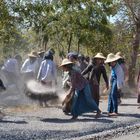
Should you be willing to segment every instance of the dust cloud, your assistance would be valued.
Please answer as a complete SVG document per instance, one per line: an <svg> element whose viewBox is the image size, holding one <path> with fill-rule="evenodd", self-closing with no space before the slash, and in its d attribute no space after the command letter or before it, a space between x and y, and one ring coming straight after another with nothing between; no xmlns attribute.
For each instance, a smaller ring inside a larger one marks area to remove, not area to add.
<svg viewBox="0 0 140 140"><path fill-rule="evenodd" d="M35 80L30 80L27 82L24 81L22 77L20 78L22 79L16 79L16 83L8 84L8 82L4 77L2 73L1 74L1 78L4 83L5 87L6 85L6 90L4 91L0 91L0 106L3 107L9 107L29 105L34 105L34 104L38 105L38 102L35 101L29 98L26 94L27 87L32 93L39 94L45 94L49 93L53 94L57 94L58 97L57 102L55 99L55 105L56 103L61 104L66 95L63 89L62 90L61 81L61 77L58 77L58 82L56 86L53 86L53 88L49 88L43 85L39 82Z"/></svg>

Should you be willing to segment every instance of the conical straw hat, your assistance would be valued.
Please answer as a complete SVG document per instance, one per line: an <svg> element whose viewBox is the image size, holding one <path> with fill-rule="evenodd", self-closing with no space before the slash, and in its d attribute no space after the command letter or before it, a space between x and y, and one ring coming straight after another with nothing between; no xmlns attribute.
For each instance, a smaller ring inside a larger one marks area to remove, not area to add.
<svg viewBox="0 0 140 140"><path fill-rule="evenodd" d="M65 58L64 60L63 58L61 65L58 67L61 67L65 65L73 64L74 63L69 60L70 59Z"/></svg>
<svg viewBox="0 0 140 140"><path fill-rule="evenodd" d="M106 58L105 63L108 63L116 61L120 58L118 57L112 53L111 53L107 55L107 60Z"/></svg>
<svg viewBox="0 0 140 140"><path fill-rule="evenodd" d="M41 54L46 52L42 49L38 51L38 54Z"/></svg>
<svg viewBox="0 0 140 140"><path fill-rule="evenodd" d="M93 57L96 58L106 59L106 57L104 57L102 53L98 53Z"/></svg>
<svg viewBox="0 0 140 140"><path fill-rule="evenodd" d="M125 58L123 57L121 52L117 52L115 55L119 58L117 59Z"/></svg>
<svg viewBox="0 0 140 140"><path fill-rule="evenodd" d="M29 54L27 55L30 57L38 57L38 53L35 51L33 51Z"/></svg>

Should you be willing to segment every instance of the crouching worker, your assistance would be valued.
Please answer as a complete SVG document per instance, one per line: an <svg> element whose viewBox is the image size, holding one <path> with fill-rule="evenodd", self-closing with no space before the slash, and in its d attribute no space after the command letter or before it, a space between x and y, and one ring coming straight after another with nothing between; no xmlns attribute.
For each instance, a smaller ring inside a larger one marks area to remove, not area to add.
<svg viewBox="0 0 140 140"><path fill-rule="evenodd" d="M72 68L74 63L67 59L65 59L61 62L63 63L59 66L61 67L63 71L67 71L69 75L70 79L70 82L71 86L69 90L69 95L73 94L72 98L72 102L71 109L72 119L77 119L77 117L83 113L97 111L97 115L96 113L95 118L97 118L99 117L101 112L97 105L93 99L91 93L89 84L87 80L77 71Z"/></svg>

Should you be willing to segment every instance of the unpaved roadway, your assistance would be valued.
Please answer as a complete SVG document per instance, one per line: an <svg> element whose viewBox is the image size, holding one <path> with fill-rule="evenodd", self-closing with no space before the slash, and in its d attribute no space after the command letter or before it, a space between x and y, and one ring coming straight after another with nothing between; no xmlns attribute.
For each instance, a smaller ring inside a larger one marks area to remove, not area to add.
<svg viewBox="0 0 140 140"><path fill-rule="evenodd" d="M133 133L122 136L120 136L117 138L111 139L114 140L139 140L140 138L140 131L138 132L133 132Z"/></svg>
<svg viewBox="0 0 140 140"><path fill-rule="evenodd" d="M94 117L95 113L87 113L82 115L78 117L78 120L70 120L71 116L64 115L61 109L61 104L59 103L46 108L39 107L32 102L30 105L26 104L18 106L12 105L14 106L4 106L3 111L7 114L0 121L0 140L49 140L47 139L57 140L70 139L77 140L82 139L80 140L90 139L99 140L116 139L122 137L122 135L128 136L132 133L138 134L135 140L140 140L139 134L140 126L140 109L137 108L136 98L128 98L122 100L122 104L119 108L119 113L120 115L116 118L111 118L107 116L107 100L102 99L100 103L100 107L103 113L100 118L96 119ZM24 100L24 98L21 98L21 102ZM3 104L0 105L3 106ZM16 103L16 98L15 101Z"/></svg>

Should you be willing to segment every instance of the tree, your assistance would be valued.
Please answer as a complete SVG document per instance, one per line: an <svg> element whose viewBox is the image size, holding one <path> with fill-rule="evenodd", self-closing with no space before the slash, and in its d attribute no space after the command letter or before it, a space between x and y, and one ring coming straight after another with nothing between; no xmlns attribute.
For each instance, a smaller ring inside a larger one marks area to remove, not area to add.
<svg viewBox="0 0 140 140"><path fill-rule="evenodd" d="M22 1L11 2L11 8L13 9L13 13L17 14L19 19L23 19L19 21L26 27L24 28L31 28L35 31L39 38L40 43L39 47L43 44L48 44L48 42L50 42L59 49L61 55L63 51L64 51L68 52L72 50L80 51L81 47L84 48L85 44L90 50L98 49L99 45L98 44L102 45L103 44L108 43L111 38L111 31L108 25L108 21L107 16L109 16L114 13L115 9L114 8L114 4L112 0L101 0L99 1L95 0L95 1L91 0L87 1L88 0L77 0L73 1L67 0L55 1L57 0L47 1L41 0L35 1L26 1L22 2ZM97 36L101 37L99 40Z"/></svg>
<svg viewBox="0 0 140 140"><path fill-rule="evenodd" d="M16 15L15 16L12 12L10 8L10 7L6 1L2 0L0 0L0 43L1 49L2 50L1 53L2 56L6 55L4 56L11 54L9 55L13 55L26 47L24 46L27 45L27 41L23 38L21 31L18 26L17 21L19 21L19 19Z"/></svg>
<svg viewBox="0 0 140 140"><path fill-rule="evenodd" d="M131 43L132 49L131 47L131 52L130 56L131 58L129 66L129 78L128 82L129 86L135 86L135 82L136 68L137 55L138 53L140 41L140 1L138 0L122 0L120 1L121 3L121 7L124 7L122 8L124 9L121 8L121 13L126 16L125 17L123 20L127 20L127 24L125 24L129 27L129 31L130 29L133 35L132 42L131 41L132 45Z"/></svg>

